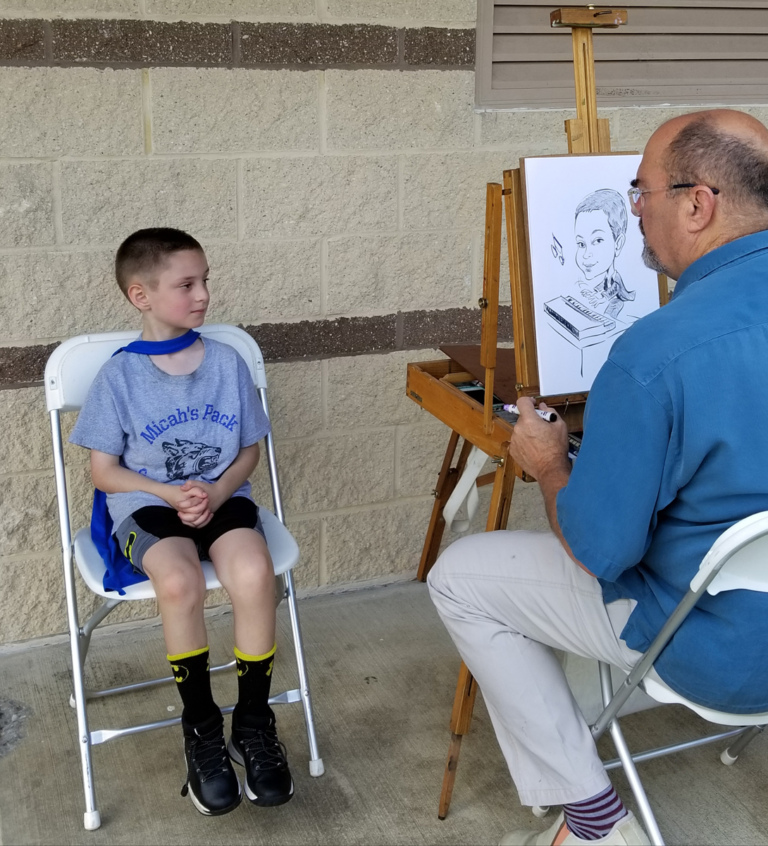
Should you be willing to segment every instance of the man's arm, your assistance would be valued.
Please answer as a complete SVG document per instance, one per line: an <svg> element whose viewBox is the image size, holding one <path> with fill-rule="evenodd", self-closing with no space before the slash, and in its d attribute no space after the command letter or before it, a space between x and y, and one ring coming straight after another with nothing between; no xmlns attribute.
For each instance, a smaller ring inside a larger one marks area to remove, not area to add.
<svg viewBox="0 0 768 846"><path fill-rule="evenodd" d="M508 449L509 455L524 471L538 481L544 500L546 512L551 528L572 560L587 573L593 575L574 555L563 535L557 519L556 498L559 491L567 485L571 470L571 465L568 456L568 438L566 423L561 418L553 423L544 421L535 413L533 401L528 397L519 397L517 403L519 418L513 429ZM546 405L542 403L539 408L547 409Z"/></svg>

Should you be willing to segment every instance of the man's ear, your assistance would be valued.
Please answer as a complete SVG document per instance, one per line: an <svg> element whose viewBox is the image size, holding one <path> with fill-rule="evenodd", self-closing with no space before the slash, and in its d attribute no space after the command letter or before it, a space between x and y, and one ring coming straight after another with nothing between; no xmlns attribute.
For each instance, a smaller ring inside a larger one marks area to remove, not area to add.
<svg viewBox="0 0 768 846"><path fill-rule="evenodd" d="M715 211L716 199L710 188L700 184L692 190L686 199L684 207L686 215L687 230L692 234L702 232L712 221Z"/></svg>
<svg viewBox="0 0 768 846"><path fill-rule="evenodd" d="M130 284L127 290L127 295L129 300L138 310L143 312L149 310L149 302L146 293L144 284L138 281L135 281Z"/></svg>
<svg viewBox="0 0 768 846"><path fill-rule="evenodd" d="M626 241L626 237L625 233L621 233L615 241L615 245L614 254L616 258L623 248Z"/></svg>

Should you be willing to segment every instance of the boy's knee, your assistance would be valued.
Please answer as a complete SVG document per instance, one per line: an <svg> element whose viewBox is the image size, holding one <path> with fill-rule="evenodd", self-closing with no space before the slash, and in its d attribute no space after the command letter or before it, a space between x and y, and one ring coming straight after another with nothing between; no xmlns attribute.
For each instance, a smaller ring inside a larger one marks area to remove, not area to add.
<svg viewBox="0 0 768 846"><path fill-rule="evenodd" d="M197 604L203 601L206 590L205 581L198 563L197 567L187 566L172 566L160 569L152 578L154 589L159 601L175 604Z"/></svg>
<svg viewBox="0 0 768 846"><path fill-rule="evenodd" d="M229 568L226 578L226 585L222 579L222 583L229 593L235 592L237 596L258 598L266 592L273 593L275 580L273 564L268 556L250 556L248 560Z"/></svg>

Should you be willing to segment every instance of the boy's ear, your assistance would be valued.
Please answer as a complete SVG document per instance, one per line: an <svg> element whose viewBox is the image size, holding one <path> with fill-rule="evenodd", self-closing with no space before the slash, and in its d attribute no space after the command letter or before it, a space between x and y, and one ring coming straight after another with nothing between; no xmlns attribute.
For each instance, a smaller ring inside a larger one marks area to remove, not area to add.
<svg viewBox="0 0 768 846"><path fill-rule="evenodd" d="M146 294L145 285L138 280L130 283L126 292L129 300L138 310L143 312L149 310L149 301Z"/></svg>
<svg viewBox="0 0 768 846"><path fill-rule="evenodd" d="M618 256L623 248L626 241L626 236L623 232L615 241L615 256Z"/></svg>

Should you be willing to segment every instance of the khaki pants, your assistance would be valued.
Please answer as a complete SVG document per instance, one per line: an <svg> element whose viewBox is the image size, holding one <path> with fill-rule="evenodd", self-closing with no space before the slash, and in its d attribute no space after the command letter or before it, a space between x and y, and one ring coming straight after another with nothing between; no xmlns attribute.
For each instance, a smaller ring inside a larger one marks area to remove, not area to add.
<svg viewBox="0 0 768 846"><path fill-rule="evenodd" d="M604 604L599 582L572 562L555 535L548 533L497 531L472 535L458 540L443 553L427 578L431 597L463 659L479 684L505 759L524 805L555 805L584 800L605 789L610 782L598 756L591 734L567 683L563 668L554 650L561 650L608 662L628 673L642 654L629 648L619 636L635 604L631 599Z"/></svg>

